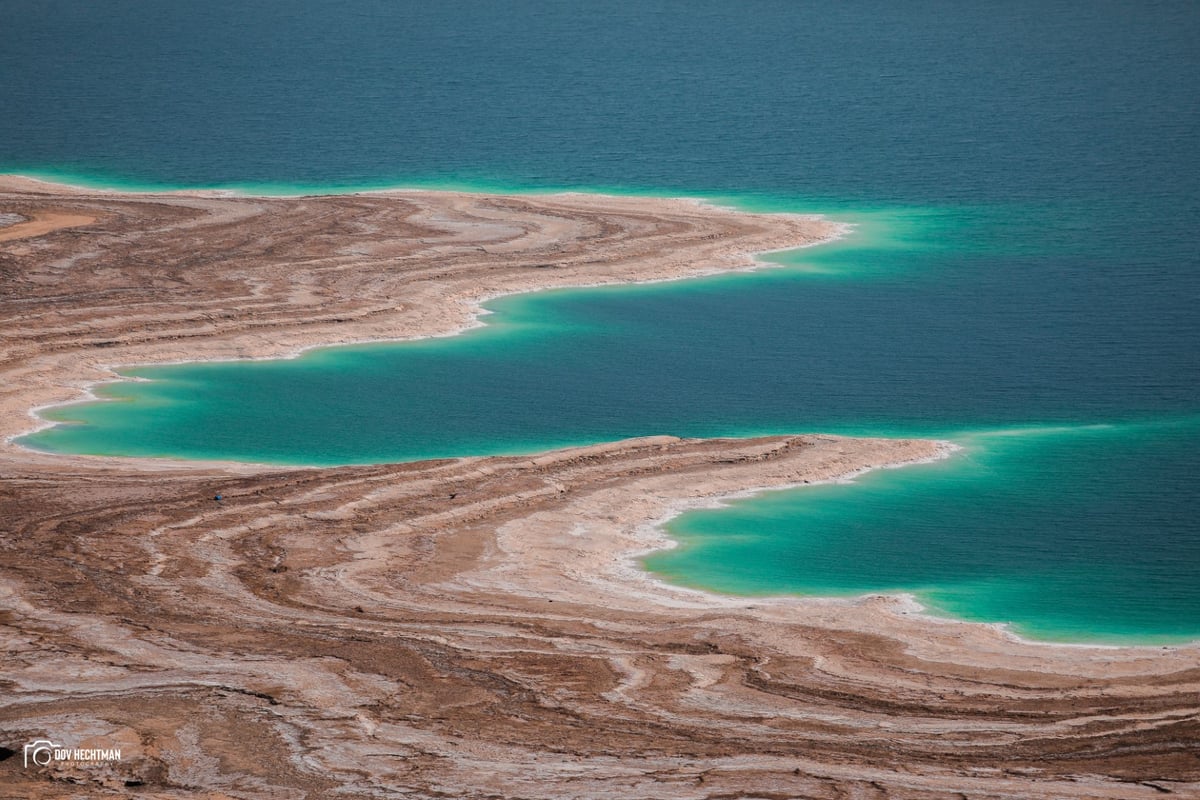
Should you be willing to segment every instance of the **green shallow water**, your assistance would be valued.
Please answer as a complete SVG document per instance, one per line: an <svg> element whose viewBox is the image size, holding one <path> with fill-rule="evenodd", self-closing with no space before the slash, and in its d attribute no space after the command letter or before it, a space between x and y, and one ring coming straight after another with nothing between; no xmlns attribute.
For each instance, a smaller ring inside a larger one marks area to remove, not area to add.
<svg viewBox="0 0 1200 800"><path fill-rule="evenodd" d="M1019 429L961 434L954 439L963 449L948 460L868 473L846 483L825 484L728 501L724 508L686 512L666 526L681 546L645 558L645 566L680 584L728 593L752 595L795 594L845 596L883 592L912 594L931 613L976 621L1008 623L1015 632L1035 638L1116 643L1167 643L1200 638L1200 601L1195 590L1200 543L1191 520L1177 513L1180 502L1194 509L1194 469L1199 466L1200 420L1184 419L1175 422Z"/></svg>

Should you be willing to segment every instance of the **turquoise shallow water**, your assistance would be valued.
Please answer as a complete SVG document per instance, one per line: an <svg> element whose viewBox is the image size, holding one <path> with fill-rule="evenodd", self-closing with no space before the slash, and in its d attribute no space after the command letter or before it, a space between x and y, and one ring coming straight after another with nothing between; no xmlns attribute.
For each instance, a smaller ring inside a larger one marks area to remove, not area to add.
<svg viewBox="0 0 1200 800"><path fill-rule="evenodd" d="M1191 640L1196 637L1199 606L1193 584L1179 578L1200 559L1200 545L1191 520L1177 514L1177 503L1193 494L1200 420L1030 428L961 433L955 440L965 449L949 461L870 473L845 484L829 484L733 501L718 511L690 511L667 526L681 547L646 558L647 566L682 584L726 592L755 595L795 592L834 596L878 592L910 592L934 614L991 622L1009 622L1017 633L1038 638L1124 642Z"/></svg>
<svg viewBox="0 0 1200 800"><path fill-rule="evenodd" d="M950 462L867 475L855 484L777 493L681 519L671 528L686 545L647 563L678 581L741 593L911 591L939 613L1014 624L1022 633L1049 638L1161 641L1200 636L1200 495L1193 487L1200 433L1200 259L1191 230L1200 211L1200 148L1194 75L1200 73L1200 7L1188 2L1061 4L920 1L899 7L759 3L750 10L720 2L616 4L584 9L518 2L495 8L453 2L416 7L373 0L336 4L297 0L285 15L267 6L217 0L196 7L17 3L0 31L0 169L120 188L221 187L280 194L402 185L492 191L579 190L697 196L758 211L823 212L859 226L837 244L773 257L781 270L643 287L553 292L493 301L487 326L453 339L312 351L292 361L135 369L147 381L100 387L105 403L56 409L46 416L70 422L26 440L48 450L326 464L511 452L655 433L703 436L814 431L951 437L966 449Z"/></svg>

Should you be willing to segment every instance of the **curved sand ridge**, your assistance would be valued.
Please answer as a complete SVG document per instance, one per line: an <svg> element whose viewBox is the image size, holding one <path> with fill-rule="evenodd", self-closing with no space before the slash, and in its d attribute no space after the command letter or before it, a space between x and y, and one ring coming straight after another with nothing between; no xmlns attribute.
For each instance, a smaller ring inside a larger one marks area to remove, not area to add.
<svg viewBox="0 0 1200 800"><path fill-rule="evenodd" d="M897 599L752 599L721 597L665 585L637 569L634 554L664 543L654 523L681 508L750 489L829 479L870 468L939 456L936 442L798 436L743 440L640 439L521 458L471 458L396 465L311 469L48 456L6 444L0 451L0 642L0 734L14 756L0 762L0 785L16 796L121 796L132 784L144 796L349 797L1154 797L1200 793L1200 661L1198 649L1069 647L1021 642L994 627L930 620ZM584 196L512 197L412 192L313 198L103 194L5 178L0 211L34 219L47 210L96 221L1 244L0 419L6 437L30 429L30 407L74 399L90 383L110 377L106 364L282 355L314 344L447 333L471 324L481 298L540 287L672 278L752 265L747 253L811 244L837 232L820 219L742 214L682 201ZM121 747L120 764L22 769L21 744L40 736L82 747Z"/></svg>

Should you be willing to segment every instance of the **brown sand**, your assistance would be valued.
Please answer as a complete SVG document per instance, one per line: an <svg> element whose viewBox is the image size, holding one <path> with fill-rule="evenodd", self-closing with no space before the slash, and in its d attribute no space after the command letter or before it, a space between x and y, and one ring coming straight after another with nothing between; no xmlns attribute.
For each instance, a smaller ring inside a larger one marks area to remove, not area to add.
<svg viewBox="0 0 1200 800"><path fill-rule="evenodd" d="M0 242L40 236L61 229L82 226L95 222L95 218L90 216L57 212L50 210L38 210L30 219L0 228Z"/></svg>
<svg viewBox="0 0 1200 800"><path fill-rule="evenodd" d="M935 442L802 436L744 440L641 439L522 458L480 458L320 470L40 455L6 443L0 450L0 745L16 752L0 763L0 797L608 797L612 798L1145 797L1200 795L1200 649L1055 646L1022 642L994 627L931 620L899 598L869 597L851 601L725 598L664 585L636 569L635 554L665 543L654 523L686 506L759 487L795 484L940 455ZM681 201L572 196L527 198L411 193L289 199L99 193L0 178L0 213L93 220L0 244L0 433L10 437L34 426L30 407L72 399L116 364L288 354L315 343L444 334L471 324L482 298L540 287L672 278L751 266L747 253L813 243L835 232L822 220L740 214ZM39 736L75 746L121 747L120 764L23 769L21 745Z"/></svg>

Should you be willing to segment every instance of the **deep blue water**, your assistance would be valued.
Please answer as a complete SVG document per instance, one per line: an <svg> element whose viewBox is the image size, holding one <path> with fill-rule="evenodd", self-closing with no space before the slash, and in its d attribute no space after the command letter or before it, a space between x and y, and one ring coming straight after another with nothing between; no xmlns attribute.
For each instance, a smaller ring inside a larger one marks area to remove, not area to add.
<svg viewBox="0 0 1200 800"><path fill-rule="evenodd" d="M1200 251L1193 230L1200 211L1200 5L1190 2L642 3L638 4L328 3L89 4L9 1L0 13L0 169L124 187L230 186L270 192L419 184L524 191L559 188L699 195L763 210L821 211L861 223L849 241L783 258L786 270L635 289L565 292L495 301L494 325L457 340L317 352L295 362L138 371L171 380L105 390L138 401L55 412L91 424L57 427L33 443L51 449L334 463L520 450L639 434L729 435L810 430L955 436L988 450L991 483L929 471L924 495L889 478L894 492L856 494L855 542L884 551L906 539L910 581L881 569L875 583L833 568L849 561L830 545L818 569L803 557L779 574L782 543L834 529L805 503L841 501L817 492L745 537L728 535L733 516L714 523L764 592L839 587L913 590L944 611L1016 622L1032 633L1200 635L1200 498L1188 483L1199 467ZM889 507L941 493L946 505L927 516L938 536L996 556L994 576L952 558L930 584L928 539L902 534ZM712 572L730 553L712 543L666 555L655 567L706 586L748 592L745 576ZM977 433L1057 424L1072 430L1112 424L1111 438L1040 438L1015 452ZM1053 567L1097 531L1096 548L1108 553L1073 583ZM1121 571L1112 551L1134 550L1153 539L1151 572ZM1112 453L1130 454L1119 492ZM986 524L954 525L970 506ZM1013 552L1028 554L1029 572L1012 571ZM1106 603L1125 608L1106 623Z"/></svg>
<svg viewBox="0 0 1200 800"><path fill-rule="evenodd" d="M166 4L6 0L0 34L0 164L170 185L273 183L326 185L425 180L503 181L522 186L606 186L756 192L876 203L1121 201L1155 227L1195 212L1200 14L1194 2L811 2L479 3L318 2Z"/></svg>

